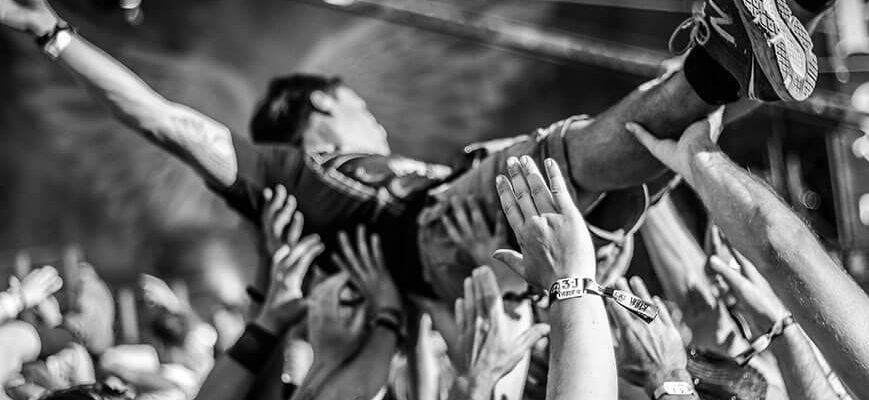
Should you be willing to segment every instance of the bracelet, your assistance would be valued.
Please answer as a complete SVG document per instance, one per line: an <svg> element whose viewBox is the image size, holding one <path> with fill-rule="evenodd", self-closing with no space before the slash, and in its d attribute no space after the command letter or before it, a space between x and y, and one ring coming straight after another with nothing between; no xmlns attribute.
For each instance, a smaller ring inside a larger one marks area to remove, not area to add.
<svg viewBox="0 0 869 400"><path fill-rule="evenodd" d="M272 356L279 341L279 337L268 332L262 328L254 324L248 324L243 334L231 348L227 350L227 355L255 375L260 372Z"/></svg>
<svg viewBox="0 0 869 400"><path fill-rule="evenodd" d="M52 31L35 39L36 43L52 60L56 59L71 42L72 40L72 34L76 32L76 29L63 21L59 21L52 30Z"/></svg>
<svg viewBox="0 0 869 400"><path fill-rule="evenodd" d="M665 395L688 396L695 394L694 386L690 383L675 381L671 381L669 382L664 382L657 388L655 390L653 394L653 399L658 399Z"/></svg>
<svg viewBox="0 0 869 400"><path fill-rule="evenodd" d="M639 317L648 323L652 322L657 316L659 310L655 305L636 296L628 292L600 285L591 278L564 278L556 281L550 288L549 295L551 304L555 302L575 298L580 298L588 293L611 299L621 306Z"/></svg>
<svg viewBox="0 0 869 400"><path fill-rule="evenodd" d="M792 325L797 324L794 318L790 313L776 322L775 322L768 332L760 336L751 342L749 349L735 356L734 360L742 366L746 365L753 357L767 349L771 344L772 340L782 335L785 329Z"/></svg>

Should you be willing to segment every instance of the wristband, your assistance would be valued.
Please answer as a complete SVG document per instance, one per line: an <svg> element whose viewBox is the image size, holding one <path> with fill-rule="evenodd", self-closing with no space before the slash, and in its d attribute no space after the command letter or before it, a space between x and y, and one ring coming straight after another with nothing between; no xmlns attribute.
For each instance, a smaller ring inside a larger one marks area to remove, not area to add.
<svg viewBox="0 0 869 400"><path fill-rule="evenodd" d="M77 30L73 27L72 27L63 21L59 21L52 30L52 31L35 39L36 43L52 60L56 59L71 42L72 40L72 34Z"/></svg>
<svg viewBox="0 0 869 400"><path fill-rule="evenodd" d="M773 340L782 334L787 327L796 324L796 322L793 316L789 314L773 324L769 331L752 341L749 349L735 356L735 361L742 366L746 365L753 357L767 349Z"/></svg>
<svg viewBox="0 0 869 400"><path fill-rule="evenodd" d="M655 389L653 396L654 399L658 399L665 395L684 396L690 396L695 394L694 386L692 384L684 382L664 382L662 385Z"/></svg>
<svg viewBox="0 0 869 400"><path fill-rule="evenodd" d="M227 355L255 375L261 371L273 354L276 347L279 341L279 337L268 332L262 328L254 324L248 324L243 334L231 348L227 351Z"/></svg>
<svg viewBox="0 0 869 400"><path fill-rule="evenodd" d="M253 302L257 304L263 304L265 301L265 295L252 286L246 286L246 293L251 300Z"/></svg>
<svg viewBox="0 0 869 400"><path fill-rule="evenodd" d="M556 281L550 288L550 304L559 301L575 298L580 298L588 293L611 299L621 306L639 317L648 323L652 322L658 315L658 309L655 305L636 296L628 292L600 285L590 278L564 278Z"/></svg>

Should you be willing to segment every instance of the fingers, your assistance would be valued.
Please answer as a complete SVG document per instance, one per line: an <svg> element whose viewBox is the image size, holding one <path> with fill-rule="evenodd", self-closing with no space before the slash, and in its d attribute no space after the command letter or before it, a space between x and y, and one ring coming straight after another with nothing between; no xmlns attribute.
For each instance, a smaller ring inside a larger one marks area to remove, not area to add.
<svg viewBox="0 0 869 400"><path fill-rule="evenodd" d="M379 234L371 234L371 247L373 254L374 259L373 260L375 264L374 266L378 272L386 272L386 264L384 256L382 250L381 240Z"/></svg>
<svg viewBox="0 0 869 400"><path fill-rule="evenodd" d="M457 298L454 303L454 310L456 326L461 330L463 330L465 325L464 306L462 298Z"/></svg>
<svg viewBox="0 0 869 400"><path fill-rule="evenodd" d="M296 200L294 196L288 196L284 205L279 208L272 222L272 232L274 237L283 239L288 225L294 214L296 209Z"/></svg>
<svg viewBox="0 0 869 400"><path fill-rule="evenodd" d="M347 271L358 279L363 270L360 261L355 252L346 232L342 231L337 234L338 236L340 249L345 261L346 261L345 266L348 267Z"/></svg>
<svg viewBox="0 0 869 400"><path fill-rule="evenodd" d="M735 251L734 253L734 257L739 260L739 263L741 266L742 273L752 282L757 283L767 283L766 279L762 276L753 263L740 253Z"/></svg>
<svg viewBox="0 0 869 400"><path fill-rule="evenodd" d="M449 237L455 244L459 244L464 243L465 240L460 233L456 226L452 221L450 217L444 214L440 219L446 230Z"/></svg>
<svg viewBox="0 0 869 400"><path fill-rule="evenodd" d="M300 212L297 211L293 213L293 217L289 229L287 233L286 243L293 245L297 244L301 236L304 223L304 215Z"/></svg>
<svg viewBox="0 0 869 400"><path fill-rule="evenodd" d="M491 232L486 221L483 213L480 207L479 201L476 199L468 197L470 198L466 198L466 206L470 213L471 223L472 228L476 232L483 232L487 233Z"/></svg>
<svg viewBox="0 0 869 400"><path fill-rule="evenodd" d="M522 226L524 223L525 218L517 202L512 185L504 175L498 175L496 178L496 186L498 193L500 203L510 226L515 230Z"/></svg>
<svg viewBox="0 0 869 400"><path fill-rule="evenodd" d="M369 247L368 237L366 233L366 228L362 225L357 225L357 250L362 267L365 268L365 273L373 273L375 269L371 253Z"/></svg>
<svg viewBox="0 0 869 400"><path fill-rule="evenodd" d="M309 248L306 248L297 261L293 264L288 272L284 277L284 283L288 285L291 284L299 286L295 289L301 290L302 279L307 273L314 260L323 252L325 248L323 244L317 241Z"/></svg>
<svg viewBox="0 0 869 400"><path fill-rule="evenodd" d="M630 285L635 295L648 302L652 302L652 297L646 286L644 282L641 278L637 276L633 276L630 280Z"/></svg>
<svg viewBox="0 0 869 400"><path fill-rule="evenodd" d="M537 209L541 213L554 213L556 209L552 195L545 181L536 164L531 157L525 155L520 159L523 172L527 182L533 202Z"/></svg>
<svg viewBox="0 0 869 400"><path fill-rule="evenodd" d="M454 217L457 225L464 237L472 237L474 233L474 229L471 225L469 218L468 212L465 207L465 203L458 197L451 197L450 201Z"/></svg>
<svg viewBox="0 0 869 400"><path fill-rule="evenodd" d="M285 188L281 185L276 185L274 189L265 189L263 194L267 204L264 211L263 218L263 223L269 223L274 220L275 217L285 204L287 193Z"/></svg>
<svg viewBox="0 0 869 400"><path fill-rule="evenodd" d="M642 145L648 149L655 157L658 157L659 147L662 141L657 138L640 125L634 122L627 122L625 125L626 130L632 133Z"/></svg>
<svg viewBox="0 0 869 400"><path fill-rule="evenodd" d="M290 265L288 260L291 250L288 245L282 245L272 256L272 281L280 281L286 272Z"/></svg>
<svg viewBox="0 0 869 400"><path fill-rule="evenodd" d="M575 208L573 201L567 188L566 182L562 174L560 169L554 159L548 158L544 160L544 164L549 181L550 191L553 199L553 203L557 210L562 213Z"/></svg>
<svg viewBox="0 0 869 400"><path fill-rule="evenodd" d="M735 270L726 264L722 259L717 256L711 256L709 265L711 269L724 279L726 283L730 288L732 293L741 296L744 291L750 291L752 286L750 282L738 271Z"/></svg>
<svg viewBox="0 0 869 400"><path fill-rule="evenodd" d="M477 316L476 315L474 303L475 298L473 282L472 282L471 278L466 278L463 282L463 289L464 291L462 303L464 310L463 314L464 320L464 328L471 329L475 326Z"/></svg>
<svg viewBox="0 0 869 400"><path fill-rule="evenodd" d="M548 336L551 329L549 324L542 323L534 325L517 337L515 346L519 351L520 353L524 353L532 348L538 341L547 336Z"/></svg>
<svg viewBox="0 0 869 400"><path fill-rule="evenodd" d="M504 311L501 299L500 290L495 276L492 270L487 265L476 269L472 272L472 277L476 299L477 315L488 320L493 320L493 314Z"/></svg>
<svg viewBox="0 0 869 400"><path fill-rule="evenodd" d="M525 174L516 156L507 158L507 170L517 203L523 215L527 218L531 216L539 215L539 212L530 194L530 189L526 180Z"/></svg>

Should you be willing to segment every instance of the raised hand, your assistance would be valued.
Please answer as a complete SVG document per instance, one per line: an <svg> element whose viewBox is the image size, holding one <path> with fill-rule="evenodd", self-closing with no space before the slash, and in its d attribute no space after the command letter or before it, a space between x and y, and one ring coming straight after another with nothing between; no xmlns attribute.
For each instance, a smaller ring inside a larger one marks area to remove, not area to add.
<svg viewBox="0 0 869 400"><path fill-rule="evenodd" d="M489 398L496 383L513 369L534 344L549 333L549 324L537 324L520 334L507 329L508 317L504 311L500 290L494 274L490 268L484 266L474 270L472 276L464 281L464 297L456 301L455 306L456 323L460 331L458 343L461 348L461 354L466 357L462 360L454 360L455 366L467 384L479 391L480 396L469 396L473 398L481 397Z"/></svg>
<svg viewBox="0 0 869 400"><path fill-rule="evenodd" d="M297 202L294 196L288 195L284 185L276 185L274 189L267 188L263 192L263 196L266 203L261 215L261 229L268 254L274 254L284 244L291 246L296 245L301 237L304 218L301 212L296 211Z"/></svg>
<svg viewBox="0 0 869 400"><path fill-rule="evenodd" d="M444 215L441 220L449 236L456 246L466 251L474 260L477 265L484 265L489 264L492 252L505 245L505 226L500 218L496 218L494 227L490 228L484 217L478 201L472 198L464 198L454 197L450 199L451 205L451 215Z"/></svg>
<svg viewBox="0 0 869 400"><path fill-rule="evenodd" d="M343 363L359 350L365 338L366 319L368 315L365 304L359 301L348 300L358 296L351 282L350 276L347 272L343 271L328 278L321 283L314 287L309 303L308 330L308 337L314 352L314 365L311 370L335 368Z"/></svg>
<svg viewBox="0 0 869 400"><path fill-rule="evenodd" d="M687 356L679 330L661 299L650 295L643 281L635 276L630 282L630 287L623 277L616 282L616 288L634 294L644 300L652 302L658 307L659 317L650 323L645 322L633 315L628 311L612 302L606 303L613 322L618 330L620 339L617 355L619 375L624 379L651 392L668 380L686 380L690 383L690 378L686 378Z"/></svg>
<svg viewBox="0 0 869 400"><path fill-rule="evenodd" d="M143 297L147 304L164 308L171 313L179 313L183 311L184 305L182 301L173 290L169 287L167 283L161 279L148 274L140 274L140 285L143 291Z"/></svg>
<svg viewBox="0 0 869 400"><path fill-rule="evenodd" d="M46 0L0 0L0 24L4 25L13 29L21 31L29 32L35 35L40 36L48 32L56 25L58 20L56 15L49 5Z"/></svg>
<svg viewBox="0 0 869 400"><path fill-rule="evenodd" d="M633 122L628 122L625 126L649 152L666 166L684 178L692 187L695 183L692 171L692 164L697 156L705 152L720 152L719 147L715 143L721 132L722 126L721 120L723 109L710 115L709 119L696 122L688 127L678 141L670 139L659 139L649 132L642 126Z"/></svg>
<svg viewBox="0 0 869 400"><path fill-rule="evenodd" d="M18 293L22 302L22 309L29 309L36 306L61 289L63 282L56 269L50 266L45 266L31 271L20 281L14 277L10 279L10 286L11 290Z"/></svg>
<svg viewBox="0 0 869 400"><path fill-rule="evenodd" d="M492 256L504 263L538 289L546 290L558 279L570 277L595 278L595 253L590 234L583 218L573 203L560 170L555 161L551 159L544 160L549 180L548 186L531 157L523 156L520 161L513 156L506 161L510 179L500 174L497 179L497 187L501 204L508 221L516 236L522 253L510 250L497 250Z"/></svg>
<svg viewBox="0 0 869 400"><path fill-rule="evenodd" d="M338 236L342 255L332 254L332 260L345 271L349 273L352 281L369 304L369 312L373 315L382 310L402 311L401 297L386 267L381 247L379 235L373 234L369 239L364 227L360 225L357 229L355 250L346 232L341 231Z"/></svg>
<svg viewBox="0 0 869 400"><path fill-rule="evenodd" d="M736 253L730 266L717 256L711 256L710 261L710 268L726 282L728 287L728 292L737 302L731 307L746 320L753 334L765 333L776 323L791 314L775 294L769 284L758 271L755 266L741 255Z"/></svg>
<svg viewBox="0 0 869 400"><path fill-rule="evenodd" d="M307 306L303 298L302 287L303 280L314 259L325 249L318 235L309 235L293 246L283 245L273 254L272 259L270 282L262 308L255 319L256 323L272 333L279 334L300 320L305 314Z"/></svg>

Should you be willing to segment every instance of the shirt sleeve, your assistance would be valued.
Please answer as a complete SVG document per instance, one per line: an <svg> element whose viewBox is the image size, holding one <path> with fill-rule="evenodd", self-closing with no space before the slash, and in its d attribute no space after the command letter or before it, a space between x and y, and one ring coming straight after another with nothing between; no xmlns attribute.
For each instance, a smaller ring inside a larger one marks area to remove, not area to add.
<svg viewBox="0 0 869 400"><path fill-rule="evenodd" d="M253 223L258 223L260 211L263 204L262 191L266 188L281 184L291 193L295 192L304 167L304 154L300 149L290 146L257 146L243 139L233 135L232 143L237 159L238 170L235 182L229 186L210 184L211 189L225 200L228 205Z"/></svg>

